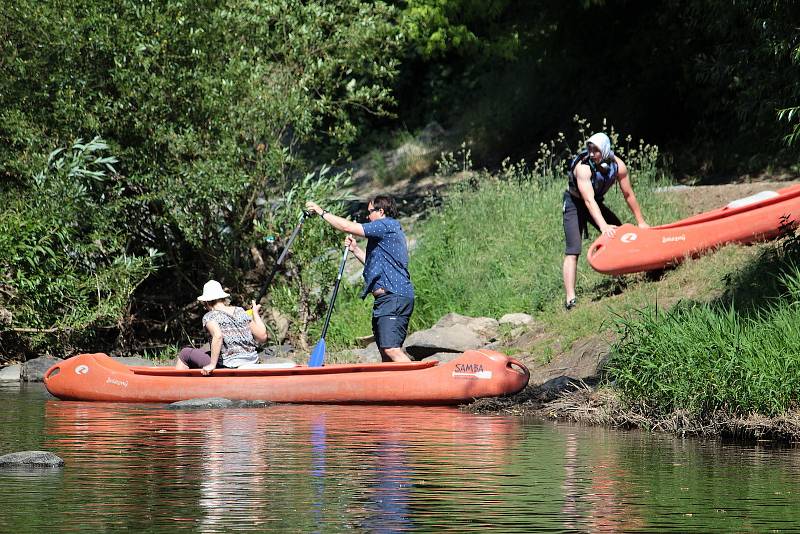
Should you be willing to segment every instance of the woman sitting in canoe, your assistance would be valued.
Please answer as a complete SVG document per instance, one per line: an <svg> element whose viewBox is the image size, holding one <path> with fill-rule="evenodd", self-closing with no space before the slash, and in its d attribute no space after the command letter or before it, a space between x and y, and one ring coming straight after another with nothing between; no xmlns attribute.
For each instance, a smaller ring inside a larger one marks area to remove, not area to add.
<svg viewBox="0 0 800 534"><path fill-rule="evenodd" d="M230 295L223 290L219 282L210 279L203 287L203 294L196 299L205 303L207 311L202 320L211 337L210 351L188 347L180 351L176 365L178 369L200 368L203 375L209 375L216 367L237 368L246 365L258 363L257 343L264 343L267 338L266 328L260 316L260 305L252 301L252 318L243 308L228 305L227 300Z"/></svg>
<svg viewBox="0 0 800 534"><path fill-rule="evenodd" d="M626 165L611 149L611 141L605 133L596 133L587 140L585 149L573 158L569 167L569 179L568 188L563 197L563 222L566 240L565 255L563 266L563 278L566 294L565 307L568 311L576 306L576 282L578 257L581 253L582 237L588 237L587 221L609 238L614 237L617 227L622 224L618 217L603 203L603 197L615 183L619 183L623 196L640 228L648 227L643 217L632 188Z"/></svg>

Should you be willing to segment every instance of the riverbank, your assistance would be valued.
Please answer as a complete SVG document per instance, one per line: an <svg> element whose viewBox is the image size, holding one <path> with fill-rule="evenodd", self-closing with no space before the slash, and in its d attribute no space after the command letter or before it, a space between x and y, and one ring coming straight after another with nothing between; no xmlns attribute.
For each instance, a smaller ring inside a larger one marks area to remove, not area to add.
<svg viewBox="0 0 800 534"><path fill-rule="evenodd" d="M645 406L630 406L613 387L592 387L580 382L563 382L566 389L556 394L554 399L544 402L548 395L539 388L532 387L513 397L479 400L463 408L470 413L508 415L574 422L581 424L602 426L621 429L634 429L675 434L682 436L709 437L725 437L751 441L795 442L800 440L800 414L795 410L773 417L756 414L743 416L721 411L712 413L700 418L685 410L678 410L668 415L656 418L648 414Z"/></svg>
<svg viewBox="0 0 800 534"><path fill-rule="evenodd" d="M790 311L797 294L786 289L800 286L782 273L794 257L786 241L748 246L729 246L668 271L611 278L592 271L582 257L579 269L579 306L568 313L562 307L560 268L562 245L558 207L564 184L554 176L534 174L519 166L494 175L470 171L461 185L452 186L440 204L418 216L409 236L414 245L411 268L419 297L412 328L418 333L447 326L441 323L455 311L484 325L466 328L476 334L492 321L491 332L444 350L450 352L487 346L520 359L532 369L531 387L514 398L478 403L470 408L583 421L589 423L697 434L774 435L793 440L791 399L800 397L792 369L785 361L759 368L749 364L765 356L757 339L751 341L750 360L738 362L741 332L713 318L727 310L732 318L746 317L752 324L748 331L775 330L765 310L777 302ZM760 191L785 187L791 181L762 181L702 187L672 187L640 159L635 188L648 222L658 224L717 207ZM332 362L369 361L368 351L355 350L354 341L369 335L369 302L357 298L358 278L343 286L328 336ZM732 368L745 366L749 382L740 374L722 375L715 369L698 378L698 362L664 361L667 356L678 358L689 351L680 349L671 355L645 343L660 326L660 346L672 345L677 329L648 318L668 317L684 326L695 323L694 337L683 340L689 347L712 337L703 328L727 331L726 345L716 338L709 354L729 354ZM634 391L629 385L643 379L645 369L665 368L685 376L681 397L668 397L674 386L665 376L648 376L651 387ZM641 341L628 344L628 349L645 348L637 353L638 362L628 366L627 384L619 375L623 358L632 356L619 341L638 331ZM800 354L788 345L800 336L784 335L780 332L770 344L776 354ZM628 216L623 200L615 189L607 200L624 219ZM674 310L706 310L712 320L705 323L690 315L671 315ZM782 404L773 402L773 383L783 382ZM519 325L503 317L524 312L531 320ZM710 391L715 392L717 402L694 402ZM576 392L570 383L583 381L594 387ZM728 392L741 391L743 382L750 397L724 396ZM661 385L667 391L654 409ZM617 371L614 383L608 379L609 368ZM750 386L750 382L764 383L759 390ZM792 322L792 315L784 315L783 322Z"/></svg>
<svg viewBox="0 0 800 534"><path fill-rule="evenodd" d="M724 437L750 441L797 442L800 438L800 413L794 411L775 417L754 414L743 416L720 411L699 418L685 410L678 410L665 417L655 418L626 403L617 391L609 387L595 388L574 382L567 391L563 391L550 401L544 402L541 390L530 388L515 396L502 399L481 399L463 408L470 413L508 415L565 421L623 429L637 429L656 432L665 432L682 436L711 437Z"/></svg>
<svg viewBox="0 0 800 534"><path fill-rule="evenodd" d="M465 408L476 413L501 413L552 418L624 428L638 428L679 434L793 441L800 437L800 417L796 414L798 349L795 325L800 323L794 303L798 300L797 238L789 237L776 241L748 246L729 246L665 272L608 279L584 289L581 306L570 313L551 307L535 315L536 325L508 340L501 349L526 362L532 369L531 385L515 397L479 401ZM680 201L692 212L711 209L759 191L783 188L788 182L753 182L720 186L669 189L663 192Z"/></svg>

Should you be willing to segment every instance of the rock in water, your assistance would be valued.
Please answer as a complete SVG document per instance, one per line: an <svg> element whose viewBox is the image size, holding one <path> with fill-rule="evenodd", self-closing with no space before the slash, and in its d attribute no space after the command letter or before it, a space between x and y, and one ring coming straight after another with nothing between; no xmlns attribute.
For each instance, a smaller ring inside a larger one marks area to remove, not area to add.
<svg viewBox="0 0 800 534"><path fill-rule="evenodd" d="M167 406L168 409L205 409L228 408L254 408L270 406L274 403L267 401L261 401L257 400L251 401L232 400L224 398L201 398L197 399L191 399L172 403Z"/></svg>
<svg viewBox="0 0 800 534"><path fill-rule="evenodd" d="M42 356L25 362L22 364L21 375L21 380L27 382L39 382L43 381L43 376L52 365L63 360L50 356Z"/></svg>
<svg viewBox="0 0 800 534"><path fill-rule="evenodd" d="M0 456L0 467L24 467L39 468L62 467L64 463L63 459L52 453L45 451L21 451Z"/></svg>

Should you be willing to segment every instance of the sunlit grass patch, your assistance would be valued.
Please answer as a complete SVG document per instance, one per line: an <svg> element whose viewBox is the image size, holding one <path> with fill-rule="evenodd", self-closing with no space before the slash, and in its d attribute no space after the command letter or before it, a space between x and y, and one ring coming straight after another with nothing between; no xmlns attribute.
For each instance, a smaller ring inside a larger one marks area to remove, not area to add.
<svg viewBox="0 0 800 534"><path fill-rule="evenodd" d="M563 257L562 199L566 181L543 178L533 174L517 174L510 180L478 172L470 181L457 187L449 193L442 207L417 223L418 245L411 256L410 269L417 296L411 331L429 327L449 312L498 318L507 313L527 312L554 325L561 325L563 292L561 268ZM337 347L350 346L354 338L370 334L370 298L365 302L357 301L357 288L346 288L340 295L328 338ZM674 220L682 215L680 206L669 197L652 190L660 183L654 172L640 176L636 194L653 224ZM581 259L579 284L581 301L590 302L605 277L595 272ZM620 195L615 189L606 199L625 221L630 219L629 212ZM588 330L582 327L566 334L579 333ZM576 319L587 312L578 311ZM597 322L586 320L593 328Z"/></svg>
<svg viewBox="0 0 800 534"><path fill-rule="evenodd" d="M637 311L630 310L618 319L619 341L610 364L610 379L629 401L637 403L655 415L667 414L682 408L698 418L717 411L742 415L754 412L770 416L782 413L796 406L800 393L800 309L797 304L799 295L791 289L800 285L800 275L793 252L783 254L780 243L757 247L728 247L719 252L740 259L739 269L732 269L720 279L728 286L716 293L716 299L687 299L667 311L651 305ZM705 263L719 262L721 258L717 257ZM756 300L755 291L760 291L760 299Z"/></svg>

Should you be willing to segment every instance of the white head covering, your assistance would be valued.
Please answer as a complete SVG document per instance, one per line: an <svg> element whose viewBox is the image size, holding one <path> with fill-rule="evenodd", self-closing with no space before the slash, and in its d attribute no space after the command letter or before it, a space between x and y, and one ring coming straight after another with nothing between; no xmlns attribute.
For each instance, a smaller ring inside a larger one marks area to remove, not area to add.
<svg viewBox="0 0 800 534"><path fill-rule="evenodd" d="M586 144L593 144L600 150L603 160L609 159L611 155L611 142L608 136L604 133L595 133L587 140Z"/></svg>
<svg viewBox="0 0 800 534"><path fill-rule="evenodd" d="M221 285L218 281L210 280L203 287L203 294L196 299L199 301L204 301L204 302L222 299L229 297L230 295L223 290Z"/></svg>

